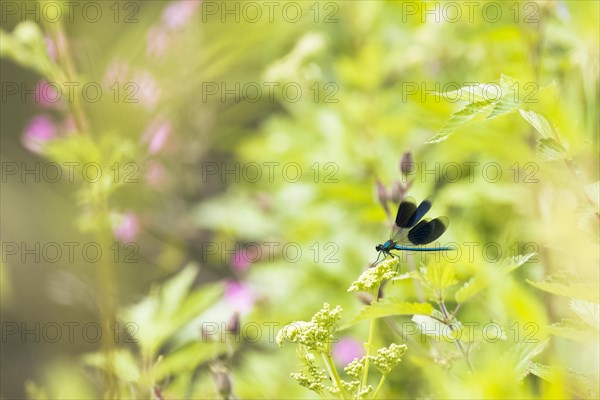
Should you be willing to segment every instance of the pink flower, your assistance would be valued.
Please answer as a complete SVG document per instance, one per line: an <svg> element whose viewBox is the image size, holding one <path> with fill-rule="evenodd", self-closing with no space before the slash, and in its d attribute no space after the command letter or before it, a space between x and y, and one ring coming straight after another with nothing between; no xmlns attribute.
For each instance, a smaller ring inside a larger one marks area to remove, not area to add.
<svg viewBox="0 0 600 400"><path fill-rule="evenodd" d="M138 235L140 231L140 223L138 218L135 214L130 212L122 215L118 215L114 217L115 222L113 224L113 233L116 239L124 243L131 242L135 240Z"/></svg>
<svg viewBox="0 0 600 400"><path fill-rule="evenodd" d="M144 108L149 111L154 109L159 99L160 95L160 89L154 78L150 73L146 71L142 71L137 73L133 78L133 82L137 84L138 91L136 96L139 101Z"/></svg>
<svg viewBox="0 0 600 400"><path fill-rule="evenodd" d="M249 286L241 282L231 281L226 282L224 297L225 301L234 308L234 310L244 315L251 311L255 301L254 295Z"/></svg>
<svg viewBox="0 0 600 400"><path fill-rule="evenodd" d="M157 162L151 162L148 166L145 174L146 182L151 186L156 188L161 186L165 182L167 175L166 171L164 167L161 163Z"/></svg>
<svg viewBox="0 0 600 400"><path fill-rule="evenodd" d="M156 119L149 124L142 135L142 143L148 143L148 151L150 155L157 154L163 148L167 140L171 133L171 124L169 121L162 119Z"/></svg>
<svg viewBox="0 0 600 400"><path fill-rule="evenodd" d="M170 37L168 31L164 27L160 26L156 26L150 28L147 35L146 52L148 55L155 56L161 58L165 55L167 51L170 46Z"/></svg>
<svg viewBox="0 0 600 400"><path fill-rule="evenodd" d="M239 271L241 272L247 270L250 265L250 261L248 255L246 254L246 250L241 250L236 252L235 252L231 260L231 265L234 269Z"/></svg>
<svg viewBox="0 0 600 400"><path fill-rule="evenodd" d="M118 60L114 60L107 69L103 80L104 84L109 87L118 82L120 85L124 85L127 78L129 74L129 64L123 61Z"/></svg>
<svg viewBox="0 0 600 400"><path fill-rule="evenodd" d="M46 142L56 137L57 133L56 127L51 118L45 115L37 115L29 121L23 133L22 142L25 148L36 154L43 153L43 149Z"/></svg>
<svg viewBox="0 0 600 400"><path fill-rule="evenodd" d="M44 107L54 107L59 103L62 96L62 89L55 83L50 83L44 80L40 80L42 81L37 82L35 88L36 93L35 98L37 103Z"/></svg>
<svg viewBox="0 0 600 400"><path fill-rule="evenodd" d="M163 21L168 28L179 28L186 24L196 10L201 4L201 0L179 0L171 3L163 10L162 17Z"/></svg>
<svg viewBox="0 0 600 400"><path fill-rule="evenodd" d="M50 37L47 36L43 39L45 40L46 48L47 53L50 60L55 61L56 61L56 46L54 42Z"/></svg>
<svg viewBox="0 0 600 400"><path fill-rule="evenodd" d="M350 337L342 337L334 346L332 352L333 357L336 362L340 365L346 365L353 361L356 358L361 358L364 354L364 348L362 344L354 339Z"/></svg>

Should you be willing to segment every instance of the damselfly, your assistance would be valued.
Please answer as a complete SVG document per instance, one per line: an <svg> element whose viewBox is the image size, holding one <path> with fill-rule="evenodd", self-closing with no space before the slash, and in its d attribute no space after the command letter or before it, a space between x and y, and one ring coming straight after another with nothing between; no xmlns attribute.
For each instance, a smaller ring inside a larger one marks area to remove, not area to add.
<svg viewBox="0 0 600 400"><path fill-rule="evenodd" d="M381 256L397 256L390 252L394 250L401 251L440 251L453 250L453 247L417 247L428 244L439 238L445 231L449 224L448 217L439 217L432 219L422 219L429 210L432 204L430 199L426 199L417 206L413 198L407 197L401 201L390 237L385 243L376 245L376 249L379 253L377 259L373 265L377 264Z"/></svg>

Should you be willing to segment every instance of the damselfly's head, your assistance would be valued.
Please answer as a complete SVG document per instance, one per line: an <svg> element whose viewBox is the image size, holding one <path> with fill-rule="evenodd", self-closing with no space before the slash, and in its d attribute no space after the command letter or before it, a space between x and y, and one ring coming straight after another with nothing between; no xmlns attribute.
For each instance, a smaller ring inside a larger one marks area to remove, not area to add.
<svg viewBox="0 0 600 400"><path fill-rule="evenodd" d="M375 249L376 249L377 253L378 252L382 251L383 247L383 245L382 244L378 244Z"/></svg>

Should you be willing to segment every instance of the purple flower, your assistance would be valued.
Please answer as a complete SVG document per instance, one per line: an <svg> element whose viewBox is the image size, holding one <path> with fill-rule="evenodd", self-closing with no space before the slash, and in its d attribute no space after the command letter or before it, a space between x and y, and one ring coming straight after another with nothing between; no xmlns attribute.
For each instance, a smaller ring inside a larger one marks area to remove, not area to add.
<svg viewBox="0 0 600 400"><path fill-rule="evenodd" d="M133 213L129 212L121 215L116 215L114 218L113 229L113 233L116 239L124 243L131 242L135 240L138 235L140 231L140 223L138 217Z"/></svg>
<svg viewBox="0 0 600 400"><path fill-rule="evenodd" d="M155 56L161 58L165 55L167 51L170 46L170 39L169 32L162 26L155 26L150 28L147 35L146 50L147 55Z"/></svg>
<svg viewBox="0 0 600 400"><path fill-rule="evenodd" d="M56 61L57 56L56 58L57 54L56 46L52 38L48 36L47 36L43 39L45 40L46 48L47 53L50 60L55 61Z"/></svg>
<svg viewBox="0 0 600 400"><path fill-rule="evenodd" d="M231 260L231 266L236 270L242 272L246 270L247 270L250 265L250 261L245 249L243 249L235 252Z"/></svg>
<svg viewBox="0 0 600 400"><path fill-rule="evenodd" d="M201 4L201 0L179 0L171 3L165 8L162 14L162 18L164 23L167 27L172 29L179 28L186 24L196 10Z"/></svg>
<svg viewBox="0 0 600 400"><path fill-rule="evenodd" d="M242 315L244 315L251 311L255 301L254 295L249 286L241 282L233 281L227 281L225 287L224 298L226 302Z"/></svg>
<svg viewBox="0 0 600 400"><path fill-rule="evenodd" d="M56 84L50 84L48 81L42 80L37 82L35 88L36 93L35 96L36 102L43 107L53 107L57 105L62 97L62 93L57 90L57 86L60 91L62 89Z"/></svg>
<svg viewBox="0 0 600 400"><path fill-rule="evenodd" d="M168 120L160 119L160 118L151 122L145 130L142 136L142 143L148 143L148 150L149 154L153 155L158 153L164 146L167 140L171 133L171 124Z"/></svg>
<svg viewBox="0 0 600 400"><path fill-rule="evenodd" d="M37 115L30 120L25 128L22 139L23 146L32 152L39 154L43 152L44 146L46 142L55 138L57 134L56 126L55 125L51 118L46 115Z"/></svg>
<svg viewBox="0 0 600 400"><path fill-rule="evenodd" d="M356 358L361 358L364 354L364 348L362 344L356 340L350 337L342 337L334 346L332 352L333 357L336 362L341 365L346 365L353 361Z"/></svg>
<svg viewBox="0 0 600 400"><path fill-rule="evenodd" d="M146 110L150 111L154 109L159 99L160 95L160 89L153 76L147 71L141 71L136 74L133 78L133 82L137 84L137 89L139 90L137 94L137 99Z"/></svg>
<svg viewBox="0 0 600 400"><path fill-rule="evenodd" d="M164 167L161 163L157 162L152 162L148 164L145 176L147 184L151 186L156 188L161 186L165 182L167 175L166 171Z"/></svg>
<svg viewBox="0 0 600 400"><path fill-rule="evenodd" d="M115 83L125 84L125 82L129 75L129 64L123 61L118 60L114 60L109 66L106 71L103 81L106 86L109 87Z"/></svg>

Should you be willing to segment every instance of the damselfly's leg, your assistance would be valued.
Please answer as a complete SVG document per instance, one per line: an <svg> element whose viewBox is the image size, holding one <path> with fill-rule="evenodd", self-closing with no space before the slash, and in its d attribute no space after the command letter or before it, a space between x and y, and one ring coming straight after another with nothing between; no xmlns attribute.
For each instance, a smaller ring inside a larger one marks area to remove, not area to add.
<svg viewBox="0 0 600 400"><path fill-rule="evenodd" d="M371 268L372 268L378 264L380 257L383 252L380 251L378 254L378 256L376 260L370 267ZM385 260L385 256L384 254L384 258Z"/></svg>

